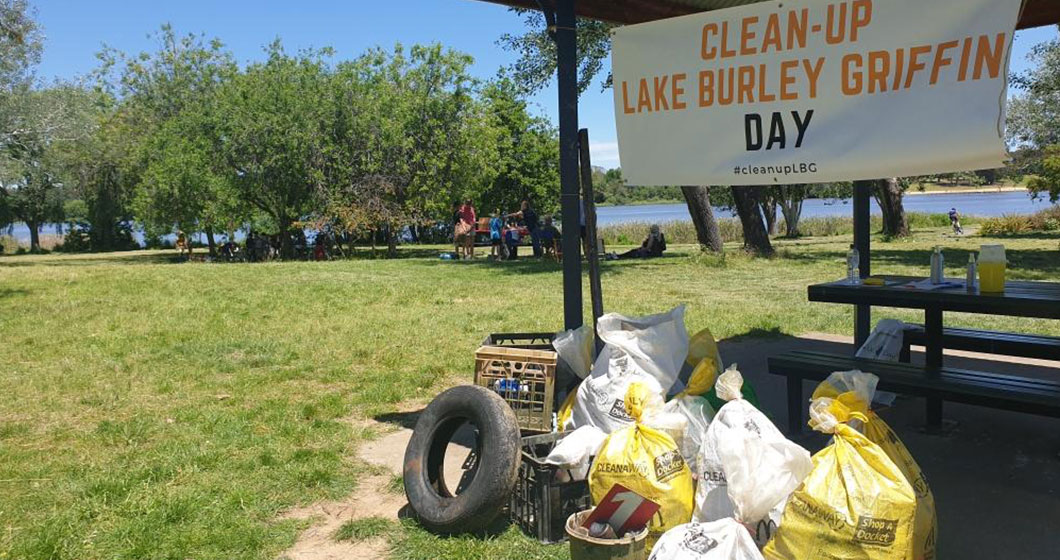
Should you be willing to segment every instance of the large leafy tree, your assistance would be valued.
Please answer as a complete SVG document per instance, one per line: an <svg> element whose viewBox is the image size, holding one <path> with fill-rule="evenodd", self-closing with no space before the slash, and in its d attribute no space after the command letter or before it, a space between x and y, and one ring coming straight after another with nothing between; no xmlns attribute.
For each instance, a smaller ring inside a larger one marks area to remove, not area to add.
<svg viewBox="0 0 1060 560"><path fill-rule="evenodd" d="M495 176L496 144L500 130L473 94L475 85L468 71L472 59L466 55L443 49L440 45L414 46L407 52L399 45L391 52L375 49L355 60L339 65L335 77L335 124L331 130L336 142L331 146L321 190L329 216L339 220L346 229L385 230L391 256L395 251L398 232L402 226L436 220L447 215L453 201L477 193Z"/></svg>
<svg viewBox="0 0 1060 560"><path fill-rule="evenodd" d="M84 90L71 85L57 85L43 90L20 88L8 97L14 112L11 121L14 125L7 136L0 152L0 196L4 202L9 218L24 222L30 230L31 250L35 252L41 249L39 235L40 229L45 223L62 220L64 176L65 171L62 147L91 133L90 98Z"/></svg>
<svg viewBox="0 0 1060 560"><path fill-rule="evenodd" d="M325 61L328 51L307 51L293 55L286 52L278 40L268 47L266 61L252 64L243 72L222 83L217 98L216 154L223 159L231 178L230 184L239 198L270 218L281 234L282 254L293 256L292 234L296 234L296 224L304 220L311 210L310 202L314 194L323 184L326 159L333 147L331 122L337 112L331 99L329 70Z"/></svg>
<svg viewBox="0 0 1060 560"><path fill-rule="evenodd" d="M557 208L559 190L557 133L547 120L532 115L513 81L504 76L485 86L482 96L489 125L493 127L496 157L493 161L493 177L486 184L479 197L481 210L490 210L497 208L513 211L518 208L521 200L528 199L542 212L551 212Z"/></svg>
<svg viewBox="0 0 1060 560"><path fill-rule="evenodd" d="M102 52L104 84L120 102L117 117L129 131L125 175L135 181L135 194L131 197L133 210L150 235L170 233L175 229L206 232L212 253L215 249L214 231L241 225L244 214L230 187L230 171L214 148L218 141L220 115L217 108L220 87L239 72L234 60L218 39L208 40L200 35L179 36L166 24L157 35L158 49L131 57L112 49Z"/></svg>
<svg viewBox="0 0 1060 560"><path fill-rule="evenodd" d="M1018 149L1014 164L1020 166L1020 172L1034 174L1027 185L1033 197L1048 195L1053 202L1060 200L1060 176L1057 171L1060 154L1060 40L1053 40L1035 46L1028 57L1035 63L1034 68L1012 77L1012 82L1020 93L1009 102L1007 133L1010 142Z"/></svg>

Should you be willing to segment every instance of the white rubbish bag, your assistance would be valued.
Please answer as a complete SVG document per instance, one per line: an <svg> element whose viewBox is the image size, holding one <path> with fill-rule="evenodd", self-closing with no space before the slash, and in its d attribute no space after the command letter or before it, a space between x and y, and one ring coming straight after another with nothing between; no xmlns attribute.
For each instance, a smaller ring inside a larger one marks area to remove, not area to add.
<svg viewBox="0 0 1060 560"><path fill-rule="evenodd" d="M571 371L580 379L586 378L591 370L592 366L592 347L594 339L593 332L591 325L587 324L575 329L561 332L557 334L552 343L557 353L558 357L566 366Z"/></svg>
<svg viewBox="0 0 1060 560"><path fill-rule="evenodd" d="M628 387L635 382L643 383L652 394L657 396L658 409L662 407L664 391L658 380L638 367L628 355L612 349L608 345L598 358L592 374L579 385L575 398L570 422L563 428L570 429L585 426L594 426L609 434L634 423L633 419L626 410L625 397Z"/></svg>
<svg viewBox="0 0 1060 560"><path fill-rule="evenodd" d="M786 500L814 467L808 451L787 439L766 416L741 397L742 377L733 365L717 381L717 396L728 402L717 412L709 426L701 447L696 471L699 475L693 520L704 522L733 517L753 531L753 539L759 547L764 546L778 526Z"/></svg>
<svg viewBox="0 0 1060 560"><path fill-rule="evenodd" d="M571 480L582 480L586 479L591 463L591 459L597 454L607 437L604 432L593 426L583 426L567 435L560 440L545 459L545 464L556 465L561 469L570 471L569 475Z"/></svg>
<svg viewBox="0 0 1060 560"><path fill-rule="evenodd" d="M655 378L665 394L677 380L689 349L689 336L684 321L685 306L681 305L666 313L637 318L630 318L614 313L606 314L599 319L597 325L597 334L605 344L605 350L612 356L628 355L633 367ZM594 365L590 375L595 376L604 375L610 366L601 353Z"/></svg>
<svg viewBox="0 0 1060 560"><path fill-rule="evenodd" d="M733 518L727 518L711 522L693 522L677 526L666 532L657 542L652 550L649 560L762 560L763 557L747 529Z"/></svg>
<svg viewBox="0 0 1060 560"><path fill-rule="evenodd" d="M698 472L697 467L701 446L715 412L713 408L706 399L700 396L691 396L687 395L675 397L664 405L663 412L682 415L686 421L686 426L682 437L674 438L686 462L693 473Z"/></svg>

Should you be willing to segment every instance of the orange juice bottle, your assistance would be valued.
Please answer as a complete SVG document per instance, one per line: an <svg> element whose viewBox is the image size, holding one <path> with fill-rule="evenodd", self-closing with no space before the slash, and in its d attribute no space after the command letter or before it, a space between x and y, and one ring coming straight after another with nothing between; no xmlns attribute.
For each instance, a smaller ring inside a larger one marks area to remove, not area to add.
<svg viewBox="0 0 1060 560"><path fill-rule="evenodd" d="M1006 270L1007 262L1003 245L982 245L978 265L980 292L985 293L999 293L1004 292Z"/></svg>

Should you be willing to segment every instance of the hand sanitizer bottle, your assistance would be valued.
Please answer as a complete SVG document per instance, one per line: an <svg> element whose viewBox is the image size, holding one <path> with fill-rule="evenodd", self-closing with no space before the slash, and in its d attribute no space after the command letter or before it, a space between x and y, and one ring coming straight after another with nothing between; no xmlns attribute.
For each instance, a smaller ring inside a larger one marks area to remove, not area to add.
<svg viewBox="0 0 1060 560"><path fill-rule="evenodd" d="M854 244L851 244L847 257L847 283L852 285L860 283L860 256L858 251Z"/></svg>
<svg viewBox="0 0 1060 560"><path fill-rule="evenodd" d="M974 253L970 252L967 265L966 278L966 288L970 291L975 291L975 286L977 275L977 265Z"/></svg>

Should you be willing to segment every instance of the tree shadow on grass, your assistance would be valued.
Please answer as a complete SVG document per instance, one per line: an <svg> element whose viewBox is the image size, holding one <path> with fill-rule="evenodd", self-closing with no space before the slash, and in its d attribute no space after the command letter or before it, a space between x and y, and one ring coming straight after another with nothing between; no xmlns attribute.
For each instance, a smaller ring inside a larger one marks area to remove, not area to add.
<svg viewBox="0 0 1060 560"><path fill-rule="evenodd" d="M27 290L22 289L4 288L0 288L0 299L16 296L23 296L29 293Z"/></svg>
<svg viewBox="0 0 1060 560"><path fill-rule="evenodd" d="M56 254L26 258L18 257L0 259L0 268L50 267L63 266L90 266L119 264L124 265L142 265L175 264L184 262L176 254L172 253L145 251L131 251L130 252L71 254L60 255Z"/></svg>

